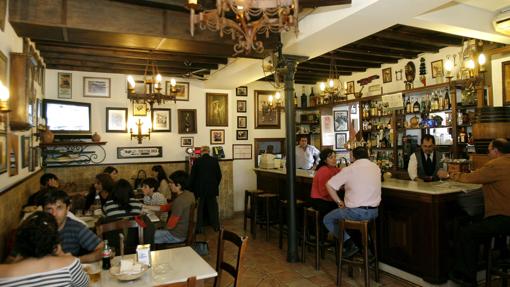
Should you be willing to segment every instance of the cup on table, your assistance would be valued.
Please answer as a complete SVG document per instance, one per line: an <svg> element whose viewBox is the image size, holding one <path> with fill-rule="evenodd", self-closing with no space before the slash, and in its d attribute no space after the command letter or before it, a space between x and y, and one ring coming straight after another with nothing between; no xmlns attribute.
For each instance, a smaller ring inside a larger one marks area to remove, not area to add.
<svg viewBox="0 0 510 287"><path fill-rule="evenodd" d="M93 284L100 282L101 276L101 269L99 265L100 264L93 263L91 264L83 264L83 268L86 273L88 274L90 283Z"/></svg>

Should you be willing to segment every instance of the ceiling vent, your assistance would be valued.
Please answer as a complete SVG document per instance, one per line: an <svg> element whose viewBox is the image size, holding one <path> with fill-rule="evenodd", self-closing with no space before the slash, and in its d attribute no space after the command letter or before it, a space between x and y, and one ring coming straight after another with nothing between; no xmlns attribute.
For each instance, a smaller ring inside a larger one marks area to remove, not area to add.
<svg viewBox="0 0 510 287"><path fill-rule="evenodd" d="M510 35L510 7L506 7L508 8L503 9L499 14L494 17L493 22L494 29L498 32L503 34Z"/></svg>

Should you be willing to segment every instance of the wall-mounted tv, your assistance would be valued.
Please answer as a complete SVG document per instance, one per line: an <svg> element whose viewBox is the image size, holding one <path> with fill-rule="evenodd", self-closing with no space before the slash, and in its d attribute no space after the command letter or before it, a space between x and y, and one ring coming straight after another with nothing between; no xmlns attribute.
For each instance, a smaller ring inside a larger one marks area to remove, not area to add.
<svg viewBox="0 0 510 287"><path fill-rule="evenodd" d="M91 104L89 103L54 100L43 100L43 116L46 120L46 123L49 129L56 134L91 134Z"/></svg>

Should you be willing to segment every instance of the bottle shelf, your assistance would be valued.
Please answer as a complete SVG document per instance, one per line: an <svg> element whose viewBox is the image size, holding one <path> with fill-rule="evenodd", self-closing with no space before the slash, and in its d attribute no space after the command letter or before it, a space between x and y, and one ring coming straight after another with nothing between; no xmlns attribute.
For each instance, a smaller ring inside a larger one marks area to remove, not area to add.
<svg viewBox="0 0 510 287"><path fill-rule="evenodd" d="M390 114L386 115L378 116L374 116L362 117L362 120L367 120L378 119L392 117L392 115Z"/></svg>

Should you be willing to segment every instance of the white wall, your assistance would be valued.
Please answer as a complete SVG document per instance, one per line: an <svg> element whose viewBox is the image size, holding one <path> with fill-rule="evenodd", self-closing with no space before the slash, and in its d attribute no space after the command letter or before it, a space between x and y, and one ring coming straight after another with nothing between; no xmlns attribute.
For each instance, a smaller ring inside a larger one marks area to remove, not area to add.
<svg viewBox="0 0 510 287"><path fill-rule="evenodd" d="M496 57L492 57L491 61L492 73L492 84L493 92L494 106L503 106L503 90L502 67L502 63L510 60L510 55L506 54L507 55L499 55ZM510 98L510 95L506 96Z"/></svg>

